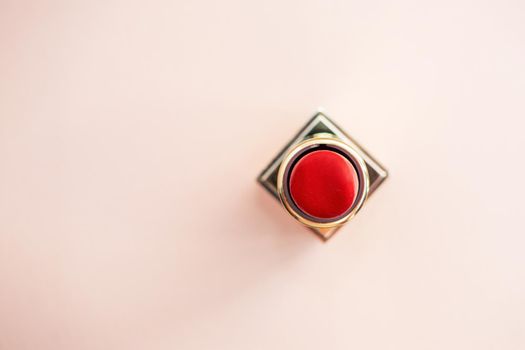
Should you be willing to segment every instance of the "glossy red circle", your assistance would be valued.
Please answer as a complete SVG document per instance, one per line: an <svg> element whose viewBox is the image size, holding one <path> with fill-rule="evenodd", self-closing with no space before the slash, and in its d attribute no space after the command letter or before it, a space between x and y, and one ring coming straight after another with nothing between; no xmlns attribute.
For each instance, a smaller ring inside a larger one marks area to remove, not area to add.
<svg viewBox="0 0 525 350"><path fill-rule="evenodd" d="M289 190L292 199L300 210L313 217L321 219L333 219L342 215L352 207L357 195L359 183L357 172L353 165L347 158L336 152L329 150L318 150L304 155L295 165L291 170L289 184Z"/></svg>

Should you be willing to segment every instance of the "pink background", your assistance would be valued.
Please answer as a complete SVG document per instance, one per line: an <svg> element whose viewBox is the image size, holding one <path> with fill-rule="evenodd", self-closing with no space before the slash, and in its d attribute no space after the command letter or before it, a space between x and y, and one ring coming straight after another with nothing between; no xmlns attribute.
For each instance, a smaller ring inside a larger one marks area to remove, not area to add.
<svg viewBox="0 0 525 350"><path fill-rule="evenodd" d="M0 1L0 350L167 349L525 349L525 269L524 180L525 2L508 0L291 1ZM290 219L254 179L280 148L320 106L389 168L391 176L354 220L326 245Z"/></svg>

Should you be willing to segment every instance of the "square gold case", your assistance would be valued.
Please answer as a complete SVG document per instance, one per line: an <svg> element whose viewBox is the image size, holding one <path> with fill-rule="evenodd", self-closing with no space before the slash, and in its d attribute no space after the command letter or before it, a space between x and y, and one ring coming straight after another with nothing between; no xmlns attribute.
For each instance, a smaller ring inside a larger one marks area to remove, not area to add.
<svg viewBox="0 0 525 350"><path fill-rule="evenodd" d="M266 167L258 177L258 181L276 200L280 202L277 186L278 172L281 164L285 156L289 150L299 143L318 134L329 134L347 144L355 150L364 161L368 170L369 182L368 196L372 195L375 191L388 176L387 170L344 131L322 112L319 112L311 118ZM332 237L339 227L328 230L322 230L310 227L310 229L318 235L321 239L325 241Z"/></svg>

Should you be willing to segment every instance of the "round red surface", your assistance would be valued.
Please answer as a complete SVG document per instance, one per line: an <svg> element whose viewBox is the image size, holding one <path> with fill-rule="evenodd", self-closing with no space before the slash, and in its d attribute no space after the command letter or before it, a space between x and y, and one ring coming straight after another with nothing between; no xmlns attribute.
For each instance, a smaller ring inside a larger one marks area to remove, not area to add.
<svg viewBox="0 0 525 350"><path fill-rule="evenodd" d="M328 150L319 150L307 154L300 159L295 165L291 171L289 183L289 188L291 197L299 209L305 213L313 217L323 219L330 219L335 218L345 213L353 204L357 195L359 182L356 170L350 161L339 153Z"/></svg>

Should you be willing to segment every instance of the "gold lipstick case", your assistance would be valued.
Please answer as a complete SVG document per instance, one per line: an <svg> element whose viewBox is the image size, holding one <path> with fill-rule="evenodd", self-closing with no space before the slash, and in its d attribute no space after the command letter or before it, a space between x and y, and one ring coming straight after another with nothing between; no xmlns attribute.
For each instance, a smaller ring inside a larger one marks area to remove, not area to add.
<svg viewBox="0 0 525 350"><path fill-rule="evenodd" d="M355 215L370 196L388 176L387 170L354 140L323 113L319 112L310 119L306 124L277 155L262 172L258 178L258 182L275 198L280 201L288 212L296 219L316 233L324 242L333 236L335 232ZM360 195L353 209L347 215L332 222L318 222L306 217L300 211L296 210L284 192L284 174L287 170L288 164L295 154L300 153L304 147L311 147L319 144L323 144L345 149L352 159L362 177Z"/></svg>

